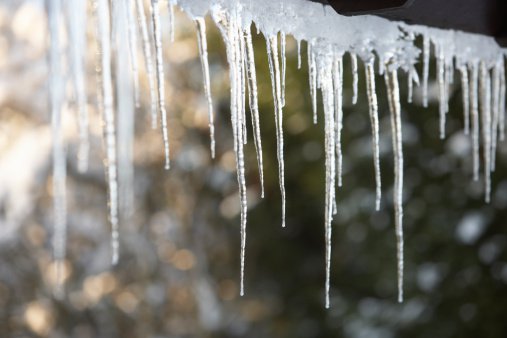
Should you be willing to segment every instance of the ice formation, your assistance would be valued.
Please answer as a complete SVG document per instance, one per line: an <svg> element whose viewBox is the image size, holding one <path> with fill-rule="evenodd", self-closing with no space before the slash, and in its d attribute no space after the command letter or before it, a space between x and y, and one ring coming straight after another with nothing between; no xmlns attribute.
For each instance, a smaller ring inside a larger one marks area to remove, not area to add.
<svg viewBox="0 0 507 338"><path fill-rule="evenodd" d="M325 156L325 305L329 308L332 220L337 211L336 189L342 186L342 157L341 134L343 126L343 58L348 54L351 60L353 104L358 100L358 60L364 64L371 129L377 211L381 205L380 137L376 74L384 76L389 105L394 163L393 203L398 266L398 301L403 301L403 116L398 77L400 72L406 73L408 80L408 102L412 102L413 86L420 84L415 65L422 62L422 104L428 107L430 56L433 49L436 60L441 138L445 138L450 89L456 69L461 78L464 130L472 138L473 180L479 180L481 142L485 188L485 200L489 203L491 192L491 174L494 170L497 141L505 139L505 51L490 37L391 22L374 16L342 17L326 6L304 0L167 0L171 41L174 39L174 4L178 6L196 22L198 43L203 71L204 92L208 105L212 157L214 153L213 113L204 16L209 15L219 29L226 46L231 88L231 116L241 212L241 294L244 294L244 277L247 211L244 146L247 140L246 98L248 98L263 197L263 161L257 92L257 82L251 31L253 23L265 38L272 85L282 208L282 225L285 226L285 206L283 116L286 80L286 36L290 35L297 40L298 68L302 68L301 42L307 42L309 85L314 123L318 122L318 88L322 92ZM164 88L164 64L159 0L150 0L147 17L143 0L114 0L111 9L107 0L95 0L93 4L98 43L97 76L99 87L99 110L103 117L106 175L108 185L109 215L112 231L112 259L115 264L119 256L119 216L127 211L132 192L133 105L139 103L137 36L139 32L150 92L152 125L155 129L159 118L166 159L165 168L169 170L169 131ZM65 165L65 148L61 133L61 115L65 99L65 74L61 66L60 20L66 12L68 22L67 30L73 42L69 51L70 75L79 123L79 168L86 171L88 147L88 122L84 81L85 21L84 0L69 2L64 13L61 0L47 0L51 46L49 50L50 70L50 101L53 137L54 251L55 262L61 263L65 256L66 226ZM112 57L118 69L114 78L111 69ZM417 36L422 36L422 49L414 42ZM61 268L56 274L62 287ZM116 101L113 95L114 83L116 87Z"/></svg>

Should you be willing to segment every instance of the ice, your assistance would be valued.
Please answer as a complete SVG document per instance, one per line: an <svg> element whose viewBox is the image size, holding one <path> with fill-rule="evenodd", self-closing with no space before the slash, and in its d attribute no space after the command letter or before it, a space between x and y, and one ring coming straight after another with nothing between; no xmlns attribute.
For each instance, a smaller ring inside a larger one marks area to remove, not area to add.
<svg viewBox="0 0 507 338"><path fill-rule="evenodd" d="M143 52L146 72L147 74L150 93L151 124L154 130L157 126L158 115L157 106L157 99L155 85L155 71L154 71L151 47L150 36L147 23L143 0L135 0L139 28L141 32Z"/></svg>
<svg viewBox="0 0 507 338"><path fill-rule="evenodd" d="M353 93L352 104L357 104L358 94L358 69L357 54L353 53L350 53L351 61L351 67L353 79L352 83Z"/></svg>
<svg viewBox="0 0 507 338"><path fill-rule="evenodd" d="M103 117L103 134L105 146L106 158L105 162L106 170L106 177L108 185L108 191L109 221L111 225L111 231L112 263L117 264L119 257L119 232L118 209L118 188L116 138L113 91L111 67L110 22L109 6L107 0L96 0L95 5L95 15L97 20L98 56L99 83L100 93L99 108Z"/></svg>
<svg viewBox="0 0 507 338"><path fill-rule="evenodd" d="M53 255L55 266L55 295L60 298L63 294L63 266L66 254L67 222L66 179L66 155L62 132L62 112L64 101L63 93L64 83L61 54L62 48L60 37L60 24L62 12L62 4L60 0L52 0L47 2L48 21L51 43L49 53L49 63L50 81L49 102L51 114L52 152L53 178L52 182L53 196L53 213L54 220L52 241L53 249Z"/></svg>
<svg viewBox="0 0 507 338"><path fill-rule="evenodd" d="M397 248L398 272L398 302L403 302L403 285L404 263L404 251L403 228L403 160L402 137L401 108L399 94L398 74L396 69L385 72L385 79L388 92L388 99L391 115L391 123L395 169L395 180L393 192L394 196L393 199L395 211L395 221Z"/></svg>
<svg viewBox="0 0 507 338"><path fill-rule="evenodd" d="M178 6L196 22L198 43L203 73L204 92L208 106L211 146L211 157L215 155L214 119L204 17L210 13L226 44L231 90L231 114L241 210L241 294L244 294L244 278L247 213L244 149L247 139L246 95L248 99L262 193L264 198L263 160L259 117L257 81L251 30L252 23L265 36L273 95L282 208L282 225L285 226L285 208L283 112L287 72L286 39L289 33L297 42L298 68L301 68L301 42L307 41L309 87L314 123L317 123L318 89L321 88L324 112L326 183L325 195L326 285L326 308L329 304L331 249L331 221L337 211L336 186L342 186L343 72L343 54L349 53L351 61L353 104L358 102L358 57L364 62L372 142L376 189L376 210L380 209L381 191L379 113L375 79L375 56L378 60L379 73L384 76L388 92L395 164L393 198L397 244L399 301L403 299L403 164L401 110L398 77L401 72L407 74L408 102L412 102L414 84L419 85L419 76L414 66L422 61L422 104L428 107L431 43L436 48L440 138L444 138L454 72L459 71L461 76L464 132L471 134L473 149L473 178L479 180L481 148L484 162L485 199L489 202L491 193L491 173L495 168L497 141L505 139L505 53L492 38L450 30L444 30L389 21L375 16L344 17L337 14L330 7L304 0L167 0L170 40L174 40L174 5ZM134 105L140 104L137 52L137 32L141 41L150 94L152 124L155 128L160 117L164 144L165 168L169 169L170 160L165 91L162 27L158 0L150 0L151 32L148 26L143 0L135 0L135 13L132 1L114 1L109 14L110 1L94 0L98 46L99 112L103 115L106 175L108 184L109 218L112 230L112 259L115 264L119 258L118 207L123 217L128 217L127 211L133 211L133 178L132 147L134 131ZM65 146L62 139L61 114L64 103L64 63L69 62L69 77L78 112L79 132L78 170L86 170L88 159L88 122L84 73L86 9L84 0L66 2L65 13L70 44L66 56L59 40L59 23L62 18L62 0L48 0L48 9L51 46L49 51L50 69L50 98L53 138L53 184L55 223L53 242L56 261L62 261L65 254L66 199L65 194ZM417 36L423 36L422 51L415 41ZM116 67L113 77L111 63ZM114 29L110 33L110 20Z"/></svg>
<svg viewBox="0 0 507 338"><path fill-rule="evenodd" d="M87 171L90 144L89 143L89 121L87 105L87 99L84 70L86 46L86 31L85 31L87 19L86 10L86 1L82 0L66 2L67 28L69 36L72 42L69 46L69 50L71 66L71 76L73 84L74 95L78 112L79 145L77 159L78 157L78 171L82 173Z"/></svg>
<svg viewBox="0 0 507 338"><path fill-rule="evenodd" d="M460 65L459 68L461 79L463 107L464 131L464 135L469 135L470 131L470 100L469 95L470 91L469 86L469 81L468 68L464 65Z"/></svg>
<svg viewBox="0 0 507 338"><path fill-rule="evenodd" d="M285 227L285 203L286 199L285 195L284 170L284 151L283 128L283 110L281 88L281 82L280 65L278 53L278 40L277 35L266 36L266 40L269 66L273 91L274 106L275 112L275 121L277 141L277 155L279 166L279 181L282 200L282 227Z"/></svg>
<svg viewBox="0 0 507 338"><path fill-rule="evenodd" d="M251 28L249 25L243 32L245 43L245 47L246 51L245 56L246 72L248 80L249 103L253 130L254 143L256 151L260 182L261 186L261 197L264 198L264 184L263 163L262 144L260 130L260 123L258 103L258 96L256 72L254 50L252 41Z"/></svg>
<svg viewBox="0 0 507 338"><path fill-rule="evenodd" d="M312 45L309 41L307 45L308 63L309 81L310 89L310 93L312 101L313 123L316 124L318 120L317 113L317 73L315 56Z"/></svg>
<svg viewBox="0 0 507 338"><path fill-rule="evenodd" d="M125 57L126 54L132 57L135 53L132 49L132 31L130 24L129 25L128 3L119 0L113 8L113 19L117 28L115 32L114 41L114 51L116 74L114 78L116 90L117 124L117 136L118 140L117 144L118 160L118 199L121 222L127 220L132 216L134 209L134 179L133 156L134 130L134 109L137 72L133 69L132 73L125 71L134 61Z"/></svg>
<svg viewBox="0 0 507 338"><path fill-rule="evenodd" d="M152 27L154 37L154 41L156 60L156 75L158 91L158 109L161 119L161 123L164 146L165 160L165 169L170 170L169 136L168 133L167 118L167 114L165 106L164 65L163 57L162 36L160 18L160 9L158 0L152 0L151 3Z"/></svg>
<svg viewBox="0 0 507 338"><path fill-rule="evenodd" d="M241 109L241 101L246 99L240 95L244 93L240 87L241 81L241 72L244 62L240 57L245 55L240 51L240 40L242 40L242 33L237 13L228 13L220 8L215 8L212 12L212 17L219 29L226 45L227 55L230 69L229 72L231 84L231 119L233 131L234 145L234 149L236 156L236 163L240 202L241 228L241 249L240 258L241 264L240 295L244 295L244 279L246 244L247 202L245 172L243 142L243 125Z"/></svg>
<svg viewBox="0 0 507 338"><path fill-rule="evenodd" d="M379 128L378 107L378 103L375 80L374 67L374 61L373 57L365 65L367 91L369 108L369 112L372 132L372 143L373 147L376 189L376 211L380 210L381 196L381 178L380 163Z"/></svg>
<svg viewBox="0 0 507 338"><path fill-rule="evenodd" d="M485 197L486 204L490 202L491 188L491 144L492 140L491 125L491 76L484 62L481 62L480 67L480 76L479 80L480 86L480 105L481 119L483 143L484 171Z"/></svg>
<svg viewBox="0 0 507 338"><path fill-rule="evenodd" d="M208 112L210 135L210 141L211 157L214 158L215 156L215 139L214 120L213 105L211 93L211 89L209 67L207 46L206 27L205 21L203 17L195 19L197 27L197 39L198 43L203 75L204 90L208 105Z"/></svg>
<svg viewBox="0 0 507 338"><path fill-rule="evenodd" d="M341 140L341 136L343 125L343 60L341 55L339 56L335 56L333 71L333 81L335 93L334 92L335 108L335 120L336 125L335 130L336 134L335 138L336 158L336 167L337 183L338 187L342 187L343 165L343 158Z"/></svg>
<svg viewBox="0 0 507 338"><path fill-rule="evenodd" d="M423 89L423 105L424 107L428 107L428 89L429 71L430 49L430 40L429 36L425 34L423 38L423 86L422 91Z"/></svg>

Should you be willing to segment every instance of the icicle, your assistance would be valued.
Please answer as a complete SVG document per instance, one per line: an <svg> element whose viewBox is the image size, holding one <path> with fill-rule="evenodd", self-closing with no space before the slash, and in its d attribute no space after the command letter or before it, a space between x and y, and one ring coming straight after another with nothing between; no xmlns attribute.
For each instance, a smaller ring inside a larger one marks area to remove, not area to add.
<svg viewBox="0 0 507 338"><path fill-rule="evenodd" d="M388 94L388 98L391 114L391 122L393 145L395 168L395 180L393 192L394 196L395 219L397 243L398 277L398 302L403 302L403 272L404 268L403 229L403 160L402 137L401 106L400 107L399 88L397 70L395 69L385 73L385 77Z"/></svg>
<svg viewBox="0 0 507 338"><path fill-rule="evenodd" d="M236 156L236 163L238 183L239 187L241 224L241 252L240 256L241 266L240 295L244 296L244 274L246 241L247 203L245 173L243 143L243 124L240 109L240 100L245 98L239 97L242 92L240 86L241 67L244 62L241 58L240 41L241 38L239 25L235 16L229 17L226 12L220 10L216 7L212 13L213 18L221 33L226 46L228 60L230 68L231 94L231 121L233 129L234 149Z"/></svg>
<svg viewBox="0 0 507 338"><path fill-rule="evenodd" d="M246 50L245 41L243 38L243 31L238 27L239 31L237 32L239 41L239 62L240 60L239 86L238 90L240 91L239 96L242 100L239 102L242 122L243 132L243 144L246 145L248 141L247 134L246 108L246 90L247 84L246 77Z"/></svg>
<svg viewBox="0 0 507 338"><path fill-rule="evenodd" d="M99 109L102 113L103 117L103 133L105 142L106 154L106 175L108 184L109 204L109 220L112 232L111 236L112 256L112 263L117 264L119 256L118 202L117 160L115 121L113 107L113 95L111 66L110 62L111 58L111 53L109 23L110 14L108 0L96 0L95 10L95 14L97 18L97 33L99 41L98 45L99 51L97 54L100 58L98 68L99 72L100 92Z"/></svg>
<svg viewBox="0 0 507 338"><path fill-rule="evenodd" d="M154 36L156 61L156 74L158 90L158 108L161 118L162 129L164 145L165 159L165 169L170 170L169 136L168 133L167 118L167 114L165 106L164 72L163 63L162 34L161 29L159 8L159 4L158 0L151 0L152 28Z"/></svg>
<svg viewBox="0 0 507 338"><path fill-rule="evenodd" d="M445 130L447 109L446 108L447 96L446 92L447 88L446 74L445 67L445 60L442 47L438 45L436 46L437 54L437 73L439 88L439 103L440 125L440 138L443 139L445 138Z"/></svg>
<svg viewBox="0 0 507 338"><path fill-rule="evenodd" d="M500 116L499 118L500 110L500 94L501 78L500 80L501 64L502 60L497 60L497 62L493 69L492 98L492 107L491 112L492 112L491 135L491 171L494 172L496 168L496 154L498 138L499 124Z"/></svg>
<svg viewBox="0 0 507 338"><path fill-rule="evenodd" d="M479 178L479 168L480 164L479 155L479 124L478 91L479 71L477 62L470 64L472 75L470 86L470 101L472 124L471 122L472 132L473 156L473 180L478 182Z"/></svg>
<svg viewBox="0 0 507 338"><path fill-rule="evenodd" d="M298 69L301 69L302 62L301 53L301 40L298 39L297 42L297 51L298 65Z"/></svg>
<svg viewBox="0 0 507 338"><path fill-rule="evenodd" d="M279 178L282 201L282 227L285 227L285 200L284 167L284 156L283 123L283 113L281 101L281 82L280 67L278 53L278 47L277 36L268 36L266 39L269 64L273 92L275 111L275 118L277 134L277 154L279 165Z"/></svg>
<svg viewBox="0 0 507 338"><path fill-rule="evenodd" d="M342 187L342 167L343 159L341 141L341 134L343 126L343 63L342 56L340 56L335 59L334 63L333 72L333 82L335 91L334 96L336 127L335 145L336 149L336 167L337 183L338 187Z"/></svg>
<svg viewBox="0 0 507 338"><path fill-rule="evenodd" d="M313 123L316 124L317 122L317 73L315 56L312 45L309 41L307 45L308 61L308 66L310 86L310 93L312 101Z"/></svg>
<svg viewBox="0 0 507 338"><path fill-rule="evenodd" d="M281 88L281 103L282 107L285 107L285 103L286 73L286 35L283 31L280 34L280 43L281 49L280 51L282 63Z"/></svg>
<svg viewBox="0 0 507 338"><path fill-rule="evenodd" d="M376 211L380 210L381 196L381 182L380 159L379 121L378 114L378 104L375 81L374 65L374 61L372 60L367 62L365 71L366 73L366 82L369 108L369 112L372 131L372 142L375 173L376 191Z"/></svg>
<svg viewBox="0 0 507 338"><path fill-rule="evenodd" d="M66 254L67 228L66 220L67 216L66 187L66 156L62 128L62 109L64 97L64 79L61 66L62 62L60 55L62 47L59 36L60 32L59 26L62 8L62 4L60 0L47 0L47 7L48 21L50 37L49 62L50 81L49 90L49 99L51 114L52 152L53 177L52 181L53 195L53 205L54 221L52 241L56 283L54 291L55 296L59 298L63 296L64 286L63 266Z"/></svg>
<svg viewBox="0 0 507 338"><path fill-rule="evenodd" d="M506 90L505 71L505 67L503 58L500 62L500 87L499 110L499 135L500 141L505 141L505 128L506 100Z"/></svg>
<svg viewBox="0 0 507 338"><path fill-rule="evenodd" d="M70 40L73 42L69 44L70 52L71 74L75 99L77 104L78 116L78 124L79 142L77 160L78 158L78 171L82 173L87 171L89 155L89 120L87 106L87 101L85 83L85 62L86 40L86 1L82 0L71 1L66 3L67 17L67 23Z"/></svg>
<svg viewBox="0 0 507 338"><path fill-rule="evenodd" d="M247 71L249 99L249 104L250 108L253 131L254 142L257 156L261 189L261 197L264 198L264 187L263 164L262 144L260 130L260 122L258 104L258 95L256 73L255 61L253 45L252 41L251 28L249 27L243 31L245 42L246 55L245 62Z"/></svg>
<svg viewBox="0 0 507 338"><path fill-rule="evenodd" d="M423 43L423 105L424 107L428 107L428 88L429 70L430 48L430 40L428 36L424 34Z"/></svg>
<svg viewBox="0 0 507 338"><path fill-rule="evenodd" d="M197 27L197 37L200 56L203 74L203 78L204 88L205 93L208 104L208 112L210 135L211 145L210 143L211 153L211 157L215 159L215 146L214 123L214 119L213 106L211 92L210 78L208 56L207 48L206 27L204 18L200 17L195 19Z"/></svg>
<svg viewBox="0 0 507 338"><path fill-rule="evenodd" d="M466 65L460 65L459 70L461 75L462 95L463 102L464 124L464 135L468 135L470 131L470 100L469 95L470 91L469 86L469 81L468 70Z"/></svg>
<svg viewBox="0 0 507 338"><path fill-rule="evenodd" d="M354 53L350 53L351 60L351 64L353 80L353 93L352 104L357 104L358 94L358 68L357 55Z"/></svg>
<svg viewBox="0 0 507 338"><path fill-rule="evenodd" d="M485 199L486 203L490 203L491 185L491 140L492 142L491 133L491 79L489 71L484 62L481 62L480 69L480 101L483 140L484 171L485 189Z"/></svg>
<svg viewBox="0 0 507 338"><path fill-rule="evenodd" d="M408 73L407 80L408 78L408 90L407 101L408 103L412 103L413 99L413 74L410 70Z"/></svg>
<svg viewBox="0 0 507 338"><path fill-rule="evenodd" d="M169 30L170 40L172 42L174 42L175 38L175 23L174 6L171 0L167 0L167 4L168 8L169 16L168 18L170 26L170 32Z"/></svg>
<svg viewBox="0 0 507 338"><path fill-rule="evenodd" d="M336 96L337 91L336 84L342 76L340 65L341 58L337 58L333 61L332 57L326 55L319 63L320 70L318 82L322 92L324 110L325 132L325 161L326 175L325 218L325 264L326 268L325 287L325 307L330 308L330 299L329 295L330 291L331 257L332 248L331 243L333 215L336 203L335 196L335 184L336 170L335 165L336 161L335 156L335 143L340 142L334 138L337 135L335 118L336 114L335 110L341 106L336 106Z"/></svg>
<svg viewBox="0 0 507 338"><path fill-rule="evenodd" d="M143 0L135 0L136 4L136 8L138 19L138 24L140 28L141 32L142 41L145 66L148 79L149 88L150 92L151 123L153 129L157 128L158 113L157 110L157 100L155 86L155 73L153 63L150 40L147 22L145 13L144 8Z"/></svg>
<svg viewBox="0 0 507 338"><path fill-rule="evenodd" d="M116 88L118 153L118 183L119 191L118 198L121 221L129 219L132 215L134 210L134 191L133 189L134 183L133 150L134 136L134 102L132 99L137 76L135 70L132 78L130 73L125 71L129 66L129 61L124 55L135 54L132 50L132 31L130 25L128 25L129 15L128 10L129 2L118 1L113 13L113 19L117 28L114 38L115 44L115 63L116 69L115 80ZM127 31L124 27L129 27Z"/></svg>
<svg viewBox="0 0 507 338"><path fill-rule="evenodd" d="M133 5L131 1L127 1L126 4L125 9L127 13L129 41L129 50L130 62L133 74L134 97L135 107L138 108L140 107L140 98L139 79L139 75L137 53L137 34L135 22L135 17Z"/></svg>

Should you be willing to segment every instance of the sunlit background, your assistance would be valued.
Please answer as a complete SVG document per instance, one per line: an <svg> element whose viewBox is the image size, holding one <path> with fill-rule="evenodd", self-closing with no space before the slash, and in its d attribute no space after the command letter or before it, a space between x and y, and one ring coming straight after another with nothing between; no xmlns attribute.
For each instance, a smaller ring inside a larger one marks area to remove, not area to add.
<svg viewBox="0 0 507 338"><path fill-rule="evenodd" d="M284 113L286 152L287 227L282 230L273 105L264 38L254 33L265 169L266 197L262 200L251 131L247 148L248 222L245 297L239 297L239 265L240 239L238 191L230 121L228 69L224 46L214 25L208 20L208 40L217 137L217 159L210 158L207 111L194 23L176 9L176 42L170 43L167 24L163 28L167 102L173 166L169 172L164 171L161 132L150 128L147 79L142 69L142 107L136 111L135 166L135 203L131 217L120 222L121 254L118 266L110 266L110 245L100 117L97 111L94 26L90 21L87 83L92 143L90 167L86 174L78 173L76 105L72 102L64 109L68 177L67 184L69 237L65 271L66 295L61 301L53 298L54 278L50 240L52 229L51 141L48 103L47 24L42 1L3 0L0 4L0 337L152 337L382 337L507 337L507 146L500 144L491 204L483 203L483 181L473 182L470 139L462 133L461 88L452 86L447 138L442 142L438 136L437 84L430 84L430 109L422 109L420 92L416 90L414 104L406 103L406 85L402 86L405 161L405 303L397 304L395 241L392 206L393 166L389 117L383 80L377 79L380 101L383 198L381 212L375 212L375 187L366 89L361 75L359 103L352 106L350 61L345 55L344 185L338 194L338 214L333 224L331 309L324 309L324 193L323 122L313 126L306 66L306 43L302 47L303 67L298 71L295 40L288 38L287 104ZM165 23L168 15L163 5L162 18Z"/></svg>

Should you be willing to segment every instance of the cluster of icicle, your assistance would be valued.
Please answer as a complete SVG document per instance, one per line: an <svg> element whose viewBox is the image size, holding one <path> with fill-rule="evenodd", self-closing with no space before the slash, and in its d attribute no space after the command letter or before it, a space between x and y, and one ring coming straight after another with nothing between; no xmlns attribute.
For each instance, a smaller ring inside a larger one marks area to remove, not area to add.
<svg viewBox="0 0 507 338"><path fill-rule="evenodd" d="M109 220L112 230L111 242L113 265L118 262L120 217L127 217L133 200L132 185L132 150L134 110L140 106L138 44L143 53L145 67L149 81L150 110L153 128L160 126L166 159L165 168L170 168L169 130L164 92L164 69L163 44L160 9L168 10L171 40L174 39L174 5L179 5L196 23L198 44L202 64L204 91L208 103L212 158L215 154L213 115L204 15L210 14L225 42L230 70L231 96L231 115L241 211L241 294L244 294L244 276L247 210L244 150L247 139L246 111L250 111L262 190L264 196L262 151L257 92L256 70L251 29L253 22L265 38L272 85L282 208L282 226L285 226L283 111L285 102L286 52L286 34L291 34L298 42L298 63L301 68L301 41L307 41L309 80L313 111L313 122L317 123L317 89L322 92L325 139L325 254L326 258L325 305L329 308L332 220L337 211L336 189L342 186L342 158L341 135L343 124L343 57L350 57L353 77L353 104L358 100L358 58L364 63L366 89L371 125L374 169L376 185L376 209L381 208L381 180L379 146L379 108L377 103L376 74L384 77L388 98L394 159L394 203L398 266L398 301L403 301L403 188L402 113L398 75L400 70L408 74L408 102L412 101L414 83L422 88L424 106L428 106L428 84L431 44L436 58L440 105L440 136L444 138L450 86L454 80L454 71L459 70L463 92L464 132L471 135L473 147L473 178L479 180L479 146L482 133L486 202L490 199L490 174L494 171L497 141L505 139L505 84L504 51L490 38L453 31L445 31L391 22L372 16L349 18L340 16L327 7L304 0L194 0L164 1L152 0L146 4L141 0L93 0L93 15L98 49L96 61L99 109L103 117L106 177L108 182ZM53 158L54 209L55 217L53 242L58 282L57 292L62 292L62 263L65 256L66 229L65 164L65 146L62 139L61 110L67 99L75 104L79 123L78 169L86 172L89 146L84 63L86 46L85 29L87 23L86 0L47 0L51 44L49 53L50 65L50 99L54 145ZM66 75L62 66L62 58L68 58L72 95L68 99L64 94ZM60 38L61 30L66 31L71 42L65 54ZM418 35L423 37L423 53L413 42ZM421 82L415 66L422 61L423 69ZM111 64L117 68L114 76Z"/></svg>

